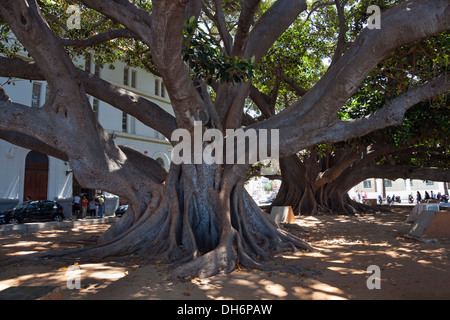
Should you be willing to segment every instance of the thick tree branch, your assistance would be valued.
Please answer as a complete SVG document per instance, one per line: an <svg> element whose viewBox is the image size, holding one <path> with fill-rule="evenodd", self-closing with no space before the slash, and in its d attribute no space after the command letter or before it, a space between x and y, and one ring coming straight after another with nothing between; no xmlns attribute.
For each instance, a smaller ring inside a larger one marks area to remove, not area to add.
<svg viewBox="0 0 450 320"><path fill-rule="evenodd" d="M360 177L361 181L371 178L384 178L393 180L400 179L416 179L421 180L444 181L450 181L450 169L446 169L434 167L425 167L393 165L374 165L369 167L365 167L364 171Z"/></svg>
<svg viewBox="0 0 450 320"><path fill-rule="evenodd" d="M250 58L255 55L255 61L259 62L273 44L281 35L293 22L298 16L302 12L307 9L306 1L302 0L295 1L287 0L277 0L262 16L256 23L249 35L248 38L244 53L244 58Z"/></svg>
<svg viewBox="0 0 450 320"><path fill-rule="evenodd" d="M93 46L116 39L121 38L138 38L134 33L127 29L119 29L117 30L113 30L95 35L91 37L82 39L76 39L60 38L61 44L65 46L80 47L88 47Z"/></svg>
<svg viewBox="0 0 450 320"><path fill-rule="evenodd" d="M175 118L156 104L150 101L124 89L118 87L96 76L80 69L76 69L79 78L86 90L86 93L99 99L133 116L146 125L156 130L169 138L176 127L176 123ZM7 77L14 77L31 80L45 80L44 76L35 62L28 62L19 58L8 58L0 57L0 76Z"/></svg>
<svg viewBox="0 0 450 320"><path fill-rule="evenodd" d="M347 27L344 8L345 4L340 1L342 0L335 0L335 4L337 11L338 14L339 32L337 40L336 48L332 58L331 65L335 64L337 61L342 55L345 49L346 43L346 33L348 28Z"/></svg>
<svg viewBox="0 0 450 320"><path fill-rule="evenodd" d="M203 10L209 19L213 21L217 28L224 45L225 54L230 56L233 44L233 39L226 27L225 15L222 6L222 0L216 0L214 2L216 11L217 12L213 15L203 2L202 5Z"/></svg>
<svg viewBox="0 0 450 320"><path fill-rule="evenodd" d="M295 80L287 76L283 73L282 77L284 82L288 84L295 92L297 95L301 97L305 95L308 91L299 85L298 84Z"/></svg>
<svg viewBox="0 0 450 320"><path fill-rule="evenodd" d="M80 0L84 5L101 13L119 22L140 37L140 38L152 48L152 42L151 38L152 34L151 27L152 21L152 17L150 13L138 7L129 1L127 0L114 1L110 0Z"/></svg>
<svg viewBox="0 0 450 320"><path fill-rule="evenodd" d="M172 133L177 127L175 118L156 104L144 98L125 89L116 86L92 74L86 72L82 70L78 70L79 77L86 89L87 93L123 111L133 116L144 124L152 128L161 133L166 137L170 139Z"/></svg>
<svg viewBox="0 0 450 320"><path fill-rule="evenodd" d="M17 133L24 137L26 137L31 144L31 140L40 141L45 141L48 147L62 152L61 145L59 145L59 138L56 132L48 129L55 126L51 119L49 119L46 110L34 108L8 101L0 101L0 113L3 115L0 118L0 131L2 132L2 136L13 138L14 134L12 133ZM46 122L46 126L41 125ZM28 129L33 127L33 130ZM17 135L16 137L21 137Z"/></svg>
<svg viewBox="0 0 450 320"><path fill-rule="evenodd" d="M68 55L60 44L49 27L45 22L39 10L35 1L31 1L27 2L22 0L16 1L5 0L0 3L0 14L8 25L9 25L14 33L38 64L42 73L55 91L60 91L75 90L76 86L74 79L73 64Z"/></svg>
<svg viewBox="0 0 450 320"><path fill-rule="evenodd" d="M190 77L190 69L181 57L185 11L185 1L169 0L171 1L160 1L153 3L152 36L153 45L152 50L154 61L166 85L167 90L171 99L172 107L176 116L178 126L185 128L193 128L193 120L200 120L200 114L207 112L205 105L199 93L196 89Z"/></svg>
<svg viewBox="0 0 450 320"><path fill-rule="evenodd" d="M370 132L390 126L399 125L403 122L404 115L408 109L420 102L446 92L450 91L450 82L447 75L442 75L434 79L427 81L426 83L412 89L394 99L382 108L371 115L360 119L348 121L340 121L334 126L330 127L325 137L329 141L335 142L353 137L366 135Z"/></svg>
<svg viewBox="0 0 450 320"><path fill-rule="evenodd" d="M18 78L30 80L45 80L44 76L38 66L35 62L29 62L24 60L20 58L10 58L0 57L0 76L10 78Z"/></svg>
<svg viewBox="0 0 450 320"><path fill-rule="evenodd" d="M346 169L353 163L361 157L360 153L350 150L340 159L337 164L318 174L317 177L313 183L313 190L316 190L335 179Z"/></svg>
<svg viewBox="0 0 450 320"><path fill-rule="evenodd" d="M250 91L249 96L252 100L258 107L261 112L266 119L267 119L274 115L270 108L271 99L272 98L262 92L252 85L250 88Z"/></svg>
<svg viewBox="0 0 450 320"><path fill-rule="evenodd" d="M25 134L17 132L0 130L0 139L4 140L20 147L28 149L37 151L64 161L68 161L69 159L67 155L62 148L55 148L44 142L34 137L31 137Z"/></svg>
<svg viewBox="0 0 450 320"><path fill-rule="evenodd" d="M365 29L357 38L349 50L333 65L316 85L299 101L270 119L252 126L255 130L259 128L280 129L280 155L285 156L293 153L322 141L341 141L353 137L357 134L362 135L373 130L388 126L378 123L372 127L362 130L364 120L352 123L348 122L337 122L337 112L356 90L367 75L388 53L400 46L444 31L450 28L450 11L446 0L427 1L423 0L410 0L398 5L381 15L382 29ZM352 135L346 130L351 130L352 126L358 126L360 130L355 130ZM424 95L424 99L432 95ZM385 119L390 117L380 117ZM380 112L377 116L381 116Z"/></svg>
<svg viewBox="0 0 450 320"><path fill-rule="evenodd" d="M239 17L238 26L235 36L234 47L233 45L232 56L240 56L243 54L246 44L250 29L251 25L252 25L254 16L259 6L260 0L247 0L243 2L243 7Z"/></svg>

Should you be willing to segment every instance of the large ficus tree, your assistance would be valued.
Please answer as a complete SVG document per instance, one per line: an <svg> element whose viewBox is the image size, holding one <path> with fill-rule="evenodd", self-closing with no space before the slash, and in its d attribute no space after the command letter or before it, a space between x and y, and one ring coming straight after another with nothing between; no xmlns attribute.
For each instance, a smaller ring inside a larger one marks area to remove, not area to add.
<svg viewBox="0 0 450 320"><path fill-rule="evenodd" d="M168 173L151 159L128 148L117 146L95 119L86 94L96 97L131 115L169 138L176 129L184 129L193 134L195 122L202 122L202 130L215 128L226 134L226 129L240 129L244 120L244 106L252 87L251 75L253 66L259 64L275 42L308 7L305 0L279 0L271 2L254 0L238 1L159 0L155 1L103 0L61 1L1 0L0 13L5 30L10 29L34 61L29 63L9 53L0 59L0 76L46 80L51 88L48 100L42 108L37 109L14 103L3 92L0 104L0 137L21 146L31 148L68 161L77 179L83 186L108 191L128 199L130 206L126 214L102 236L96 245L64 254L104 257L135 252L176 263L174 274L180 276L195 275L206 276L234 270L237 263L251 268L272 269L284 268L288 271L299 272L305 268L281 267L261 263L276 251L297 249L312 249L307 243L277 227L258 207L246 192L243 185L249 164L172 164ZM396 47L449 30L450 13L448 0L418 0L402 2L381 14L381 29L362 29L349 48L339 48L332 66L306 94L280 113L263 121L247 126L245 130L279 129L279 157L286 157L317 143L341 141L401 122L405 111L420 101L448 91L450 85L445 74L438 74L426 83L415 83L412 78L410 88L369 116L350 120L338 119L338 112L374 67ZM72 59L76 53L91 47L104 52L97 57L101 63L112 61L117 57L146 68L162 77L173 107L173 117L155 104L77 68ZM76 31L64 30L64 11L54 6L67 7L68 3L79 3L82 12L89 15L89 28ZM203 32L195 33L196 20L201 22ZM202 59L208 59L202 70ZM342 6L344 1L335 0Z"/></svg>
<svg viewBox="0 0 450 320"><path fill-rule="evenodd" d="M319 144L296 155L280 159L282 183L279 193L272 205L291 205L295 214L315 214L319 212L347 213L351 214L368 208L351 200L347 193L350 188L369 177L374 162L381 157L392 157L392 153L401 152L413 158L414 150L428 148L444 152L448 144L448 127L450 111L448 107L448 92L428 101L420 103L406 112L403 123L397 126L392 126L372 132L364 136L333 144ZM339 118L348 120L370 115L410 88L412 78L422 83L434 78L438 74L448 73L448 34L444 32L426 39L409 43L393 51L377 65L366 78L355 93L339 111ZM384 166L384 176L380 175L380 169L375 176L390 179L398 177L413 178L418 176L419 171L425 172L424 168L435 164L422 162L415 169L413 163L404 171L397 165L398 172L394 174ZM436 167L434 171L430 169L425 171L430 174L429 178L438 181L449 181L448 171ZM273 100L267 95L253 90L252 93L262 98L254 100L265 110L269 110L268 104ZM283 88L278 90L281 97L292 94L292 75ZM357 20L346 29L353 29L359 25ZM310 58L301 65L308 71L307 62L314 61ZM294 90L294 95L303 94L300 90ZM320 52L324 49L312 53L320 58ZM300 80L304 79L301 74L295 76ZM277 76L273 75L271 81L276 81ZM277 56L282 56L284 52L277 52ZM346 14L355 16L355 11ZM281 78L286 79L286 74L282 74ZM253 79L253 83L257 83L257 79ZM284 108L278 104L276 108ZM432 146L440 146L438 150ZM289 74L295 75L290 69ZM283 41L283 37L276 42ZM409 172L410 177L404 175ZM286 46L285 42L280 47Z"/></svg>

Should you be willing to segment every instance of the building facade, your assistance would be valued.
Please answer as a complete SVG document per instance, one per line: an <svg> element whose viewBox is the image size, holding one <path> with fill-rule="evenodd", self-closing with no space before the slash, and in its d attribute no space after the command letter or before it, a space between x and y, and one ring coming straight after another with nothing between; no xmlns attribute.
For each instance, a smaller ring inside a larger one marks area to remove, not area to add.
<svg viewBox="0 0 450 320"><path fill-rule="evenodd" d="M88 190L78 184L68 163L32 150L25 149L11 144L0 139L0 210L8 209L28 198L57 200L64 206L66 218L71 216L73 195L84 195L91 197L102 192L106 199L106 215L112 215L120 200L117 196L98 190ZM171 144L162 134L143 124L135 118L108 104L93 97L88 97L95 115L100 123L114 138L117 145L124 145L132 148L156 160L168 170L170 163ZM128 68L125 63L117 62L114 69L106 68L101 69L91 59L77 61L77 65L111 83L131 91L155 103L168 112L173 114L171 105L163 83L161 79L139 68ZM0 82L6 93L14 102L38 108L42 106L45 102L49 89L45 81L33 81L18 79L8 79L0 77Z"/></svg>
<svg viewBox="0 0 450 320"><path fill-rule="evenodd" d="M367 179L352 188L349 192L350 197L356 200L362 199L363 197L367 197L369 199L378 199L379 194L383 197L391 196L400 196L402 201L407 203L409 195L413 195L415 201L417 193L419 191L423 200L426 190L431 196L431 191L435 196L439 193L448 195L448 183L446 182L427 181L407 179L398 179L394 181L387 179ZM383 181L385 188L385 195L383 195Z"/></svg>

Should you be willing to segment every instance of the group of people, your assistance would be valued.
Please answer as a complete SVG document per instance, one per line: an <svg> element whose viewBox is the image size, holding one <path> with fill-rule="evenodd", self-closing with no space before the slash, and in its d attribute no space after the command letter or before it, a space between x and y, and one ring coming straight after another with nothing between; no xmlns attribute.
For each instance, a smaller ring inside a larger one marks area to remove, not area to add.
<svg viewBox="0 0 450 320"><path fill-rule="evenodd" d="M73 214L80 218L86 218L89 211L89 213L91 218L102 218L104 213L104 207L105 199L103 194L97 197L92 197L90 202L85 195L81 199L77 194L73 199Z"/></svg>
<svg viewBox="0 0 450 320"><path fill-rule="evenodd" d="M362 190L359 193L358 190L355 191L356 196L353 197L353 200L358 202L362 202L362 199L367 199L368 197L368 196L367 192L366 192Z"/></svg>
<svg viewBox="0 0 450 320"><path fill-rule="evenodd" d="M437 195L434 195L433 191L430 191L431 195L426 191L425 191L423 200L428 200L432 199L439 200L441 199L441 194L439 191ZM418 190L417 192L416 199L417 203L420 203L422 201L422 197L420 192Z"/></svg>

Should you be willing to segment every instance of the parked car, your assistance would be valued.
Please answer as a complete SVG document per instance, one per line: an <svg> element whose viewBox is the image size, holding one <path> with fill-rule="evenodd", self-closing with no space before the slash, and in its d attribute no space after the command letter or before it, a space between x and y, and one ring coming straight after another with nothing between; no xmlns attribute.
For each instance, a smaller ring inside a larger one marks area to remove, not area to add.
<svg viewBox="0 0 450 320"><path fill-rule="evenodd" d="M16 224L30 222L59 221L62 221L64 218L64 208L59 203L55 201L45 200L39 200L37 201L29 201L18 204L14 208L0 212L0 224Z"/></svg>
<svg viewBox="0 0 450 320"><path fill-rule="evenodd" d="M115 212L115 214L117 217L121 217L127 210L128 208L128 204L124 205L122 205L117 208Z"/></svg>

